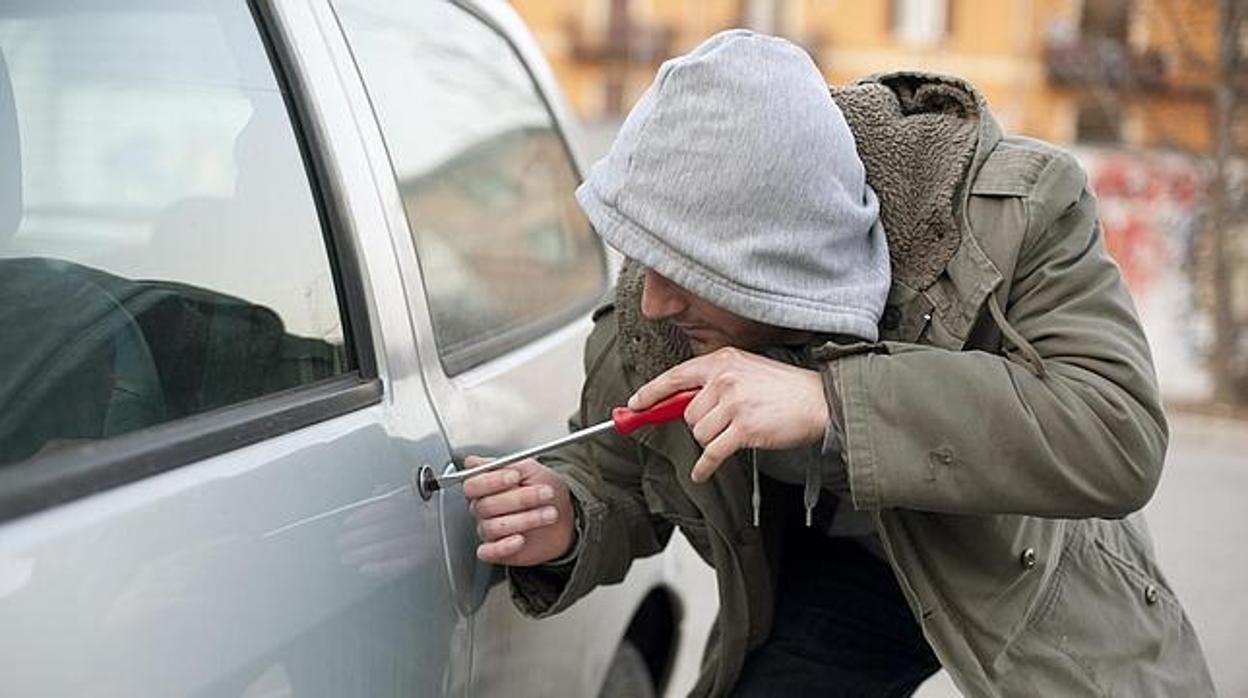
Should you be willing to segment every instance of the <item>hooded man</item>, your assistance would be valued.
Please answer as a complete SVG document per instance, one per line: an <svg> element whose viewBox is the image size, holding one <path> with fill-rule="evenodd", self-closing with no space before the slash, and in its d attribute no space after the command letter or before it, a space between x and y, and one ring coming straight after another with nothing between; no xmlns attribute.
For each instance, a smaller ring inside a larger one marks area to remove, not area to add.
<svg viewBox="0 0 1248 698"><path fill-rule="evenodd" d="M600 235L627 258L612 304L599 310L585 352L586 381L574 429L606 419L619 403L640 409L682 389L700 388L684 417L630 441L609 435L467 481L464 488L479 523L481 559L505 565L519 609L538 618L559 612L598 585L621 581L634 558L660 552L677 526L716 572L721 606L694 694L905 696L941 665L969 696L1212 696L1211 681L1193 629L1155 561L1141 509L1157 485L1168 436L1149 351L1119 272L1103 248L1085 175L1071 156L1035 140L1004 136L979 95L961 80L918 73L882 75L830 92L806 52L784 40L731 30L666 63L576 195Z"/></svg>

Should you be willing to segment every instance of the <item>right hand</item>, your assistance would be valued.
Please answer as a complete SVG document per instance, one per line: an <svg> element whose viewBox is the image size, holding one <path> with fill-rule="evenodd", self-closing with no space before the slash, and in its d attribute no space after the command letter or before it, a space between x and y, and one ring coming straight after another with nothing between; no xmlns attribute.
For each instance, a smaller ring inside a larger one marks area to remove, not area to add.
<svg viewBox="0 0 1248 698"><path fill-rule="evenodd" d="M560 476L534 459L527 459L503 468L467 479L462 487L469 502L469 510L477 521L477 532L482 543L477 549L477 556L485 562L513 566L534 566L566 555L575 540L574 519L570 491ZM484 458L469 456L464 463L467 468L487 462Z"/></svg>

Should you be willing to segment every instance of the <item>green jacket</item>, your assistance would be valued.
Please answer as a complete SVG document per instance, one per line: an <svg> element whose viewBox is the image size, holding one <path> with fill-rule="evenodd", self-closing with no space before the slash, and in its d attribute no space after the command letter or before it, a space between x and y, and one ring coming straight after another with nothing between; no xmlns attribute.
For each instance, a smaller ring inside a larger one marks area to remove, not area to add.
<svg viewBox="0 0 1248 698"><path fill-rule="evenodd" d="M877 534L916 620L959 689L970 696L1212 696L1214 692L1195 633L1156 563L1144 519L1136 511L1150 498L1159 478L1168 436L1148 348L1118 269L1106 254L1085 174L1071 156L1042 142L1003 135L979 96L962 81L912 72L870 78L832 93L852 128L888 234L895 278L877 344L817 346L808 355L832 383L830 412L842 418L845 458L854 507L874 513ZM777 549L764 495L761 526L753 525L752 480L742 453L705 484L692 484L688 474L700 450L683 424L676 422L629 440L609 436L566 449L550 459L564 475L582 509L582 539L575 561L564 568L509 569L514 599L522 610L536 617L556 613L597 586L622 580L634 558L659 552L677 526L716 571L721 604L695 695L729 693L748 651L766 639L772 620ZM643 382L689 355L673 328L639 317L640 270L630 263L620 277L615 305L600 312L585 352L587 376L575 427L603 420Z"/></svg>

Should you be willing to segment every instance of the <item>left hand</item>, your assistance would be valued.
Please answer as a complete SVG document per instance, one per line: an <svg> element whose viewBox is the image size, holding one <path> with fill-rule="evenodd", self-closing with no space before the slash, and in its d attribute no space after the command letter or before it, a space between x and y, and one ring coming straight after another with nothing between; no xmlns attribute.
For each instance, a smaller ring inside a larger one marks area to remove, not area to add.
<svg viewBox="0 0 1248 698"><path fill-rule="evenodd" d="M743 448L786 449L821 442L829 416L820 376L817 372L789 365L734 348L724 348L675 366L640 388L629 400L628 407L635 410L644 409L678 391L701 387L700 391L687 408L684 416L703 452L690 474L693 481L702 482L709 478L727 458Z"/></svg>

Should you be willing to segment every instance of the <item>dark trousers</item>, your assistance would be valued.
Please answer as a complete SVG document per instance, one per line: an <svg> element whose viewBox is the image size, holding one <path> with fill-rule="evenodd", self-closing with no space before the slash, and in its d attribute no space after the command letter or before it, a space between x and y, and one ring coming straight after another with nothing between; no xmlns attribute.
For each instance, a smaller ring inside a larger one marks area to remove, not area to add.
<svg viewBox="0 0 1248 698"><path fill-rule="evenodd" d="M941 668L907 605L890 566L857 543L802 527L787 531L772 631L766 642L748 655L733 695L742 698L777 696L788 698L811 696L844 698L910 696L920 683Z"/></svg>

